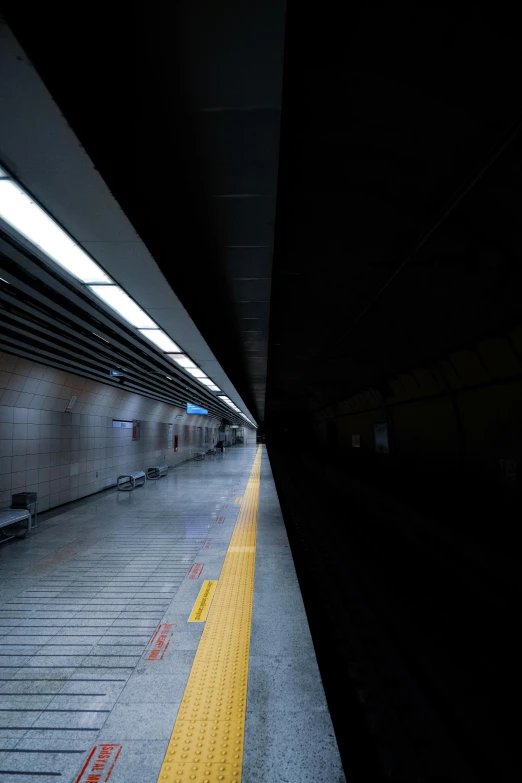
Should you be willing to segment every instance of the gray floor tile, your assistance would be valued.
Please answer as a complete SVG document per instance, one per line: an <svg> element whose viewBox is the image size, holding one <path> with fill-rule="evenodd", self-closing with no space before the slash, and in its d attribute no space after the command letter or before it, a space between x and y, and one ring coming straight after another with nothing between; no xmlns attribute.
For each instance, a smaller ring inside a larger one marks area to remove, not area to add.
<svg viewBox="0 0 522 783"><path fill-rule="evenodd" d="M133 657L141 655L149 640L150 636L145 643L136 643L132 640L128 640L128 644L113 644L105 642L103 637L99 644L92 648L90 655L99 657L110 656L118 657L125 656L125 657L129 656Z"/></svg>
<svg viewBox="0 0 522 783"><path fill-rule="evenodd" d="M16 712L7 712L0 748L19 741L16 751L26 749L53 750L53 754L34 754L42 773L54 767L63 772L64 783L72 783L95 741L121 742L124 747L110 782L137 780L155 783L204 624L186 623L204 579L218 578L240 507L233 502L244 494L256 449L247 450L232 450L224 459L184 466L162 481L124 497L114 491L79 501L75 507L46 518L36 535L11 552L0 579L0 667L0 707L27 705ZM256 739L246 763L245 783L268 779L280 770L271 764L278 752L270 732L281 717L282 704L288 729L285 741L300 747L308 727L292 711L322 715L311 741L330 747L328 716L282 517L265 452L261 487L247 723L247 730L269 742L264 759L256 756ZM335 752L313 756L306 747L296 768L305 780L338 782ZM169 647L162 661L147 661L144 652L159 623L174 625ZM24 771L23 753L10 752L11 771ZM186 577L192 562L204 563L202 575L194 581ZM271 730L263 724L248 725L268 713L275 715ZM21 712L34 706L43 713ZM214 524L219 516L225 518L225 524ZM327 773L316 765L326 764ZM12 783L3 775L1 783Z"/></svg>
<svg viewBox="0 0 522 783"><path fill-rule="evenodd" d="M254 614L252 619L251 642L251 654L261 655L269 649L273 655L296 657L294 658L307 657L315 654L306 618L297 618L293 615L289 614L278 613L278 607L274 607L274 615L260 617Z"/></svg>
<svg viewBox="0 0 522 783"><path fill-rule="evenodd" d="M2 738L0 742L0 769L5 766L3 763L5 759L9 754L9 750L15 747L18 741L17 739L11 738Z"/></svg>
<svg viewBox="0 0 522 783"><path fill-rule="evenodd" d="M52 653L49 653L44 656L36 655L29 659L26 664L29 667L49 667L75 668L81 664L85 657L85 653L78 655L56 655Z"/></svg>
<svg viewBox="0 0 522 783"><path fill-rule="evenodd" d="M5 769L17 774L10 775L5 772L1 773L2 783L12 780L18 782L26 780L39 780L43 783L57 779L55 775L60 774L62 780L67 782L73 780L85 753L79 753L61 752L57 749L56 752L25 753L17 748L15 752L7 754L0 765L0 770ZM49 776L45 773L55 773ZM40 746L42 741L37 741ZM26 776L22 773L30 773Z"/></svg>
<svg viewBox="0 0 522 783"><path fill-rule="evenodd" d="M273 712L260 716L251 716L248 722L245 737L245 750L243 770L243 779L253 783L274 779L286 783L294 783L298 781L308 783L344 783L345 779L338 753L335 739L328 712L303 712L295 713L290 721L288 713ZM277 723L277 731L273 730Z"/></svg>
<svg viewBox="0 0 522 783"><path fill-rule="evenodd" d="M169 740L126 740L111 776L111 783L129 783L134 780L140 783L157 783L159 773Z"/></svg>
<svg viewBox="0 0 522 783"><path fill-rule="evenodd" d="M63 729L65 731L81 729L101 729L107 718L108 713L106 708L102 708L96 711L75 712L69 709L54 707L40 714L31 726L33 729Z"/></svg>
<svg viewBox="0 0 522 783"><path fill-rule="evenodd" d="M169 740L172 731L180 704L162 704L161 711L153 701L139 704L116 704L104 726L98 738L98 742L119 742L123 740Z"/></svg>
<svg viewBox="0 0 522 783"><path fill-rule="evenodd" d="M268 710L275 710L293 712L301 710L326 710L326 701L318 667L314 656L296 658L292 656L251 655L249 663L248 688L248 703L254 705L255 710L263 713Z"/></svg>
<svg viewBox="0 0 522 783"><path fill-rule="evenodd" d="M20 709L24 711L33 710L41 711L49 705L54 696L30 695L24 693L12 694L5 694L5 691L1 687L0 704L0 723L2 720L3 716L7 710L10 711Z"/></svg>
<svg viewBox="0 0 522 783"><path fill-rule="evenodd" d="M193 659L193 653L189 659L184 661L177 661L175 666L171 666L168 671L164 671L163 661L149 662L155 665L146 671L141 673L135 672L123 690L118 700L118 704L138 704L149 701L153 701L157 704L180 704L184 692Z"/></svg>

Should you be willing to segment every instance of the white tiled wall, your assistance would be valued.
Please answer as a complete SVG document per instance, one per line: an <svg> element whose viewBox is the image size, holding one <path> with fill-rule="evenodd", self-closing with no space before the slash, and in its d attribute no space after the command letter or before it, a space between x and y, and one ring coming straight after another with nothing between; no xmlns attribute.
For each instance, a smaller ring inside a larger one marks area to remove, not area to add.
<svg viewBox="0 0 522 783"><path fill-rule="evenodd" d="M173 465L190 457L198 447L207 448L212 444L212 432L217 437L218 420L204 416L187 415L180 409L145 397L8 354L0 352L0 508L9 507L13 492L37 491L39 510L44 510L95 492L115 484L117 476L133 470L145 470L148 466L160 463ZM140 420L140 440L132 441L132 429L114 429L112 419ZM179 450L168 449L168 423L174 424L174 433L178 435ZM72 396L78 396L71 413L64 412ZM204 427L211 427L209 442L204 444Z"/></svg>

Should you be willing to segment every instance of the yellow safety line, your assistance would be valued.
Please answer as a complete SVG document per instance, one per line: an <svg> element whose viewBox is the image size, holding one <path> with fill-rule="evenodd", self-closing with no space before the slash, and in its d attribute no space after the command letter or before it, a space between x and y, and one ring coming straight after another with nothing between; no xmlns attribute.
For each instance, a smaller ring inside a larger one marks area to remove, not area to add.
<svg viewBox="0 0 522 783"><path fill-rule="evenodd" d="M214 598L198 648L157 783L237 783L241 781L252 609L261 459L261 446L259 446L218 583Z"/></svg>
<svg viewBox="0 0 522 783"><path fill-rule="evenodd" d="M205 580L200 590L199 594L192 611L188 619L188 622L204 622L206 619L209 611L217 584L217 580Z"/></svg>

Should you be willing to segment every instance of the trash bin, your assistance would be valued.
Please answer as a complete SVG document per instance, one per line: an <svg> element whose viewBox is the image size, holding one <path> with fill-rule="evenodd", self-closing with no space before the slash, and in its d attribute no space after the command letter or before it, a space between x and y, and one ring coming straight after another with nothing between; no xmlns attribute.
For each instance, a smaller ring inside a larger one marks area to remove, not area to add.
<svg viewBox="0 0 522 783"><path fill-rule="evenodd" d="M11 502L11 509L27 509L31 515L31 529L38 527L37 514L37 492L20 492L12 495Z"/></svg>

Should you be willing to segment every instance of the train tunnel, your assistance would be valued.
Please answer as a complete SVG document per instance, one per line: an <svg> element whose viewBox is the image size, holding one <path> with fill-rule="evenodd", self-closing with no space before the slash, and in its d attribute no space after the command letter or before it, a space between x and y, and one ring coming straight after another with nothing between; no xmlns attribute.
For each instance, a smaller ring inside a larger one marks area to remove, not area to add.
<svg viewBox="0 0 522 783"><path fill-rule="evenodd" d="M520 592L518 531L522 496L522 278L518 178L522 176L521 51L517 9L427 3L304 4L291 0L262 0L34 6L20 1L1 4L0 15L0 783L61 779L63 783L187 781L377 782L520 780Z"/></svg>

